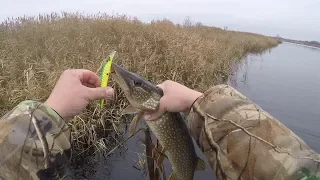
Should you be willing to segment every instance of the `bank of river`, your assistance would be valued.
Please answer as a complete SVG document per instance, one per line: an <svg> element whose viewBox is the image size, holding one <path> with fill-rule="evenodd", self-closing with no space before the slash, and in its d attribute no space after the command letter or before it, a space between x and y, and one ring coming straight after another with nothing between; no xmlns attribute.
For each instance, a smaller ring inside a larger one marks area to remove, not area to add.
<svg viewBox="0 0 320 180"><path fill-rule="evenodd" d="M230 77L228 84L234 87L287 126L303 139L311 148L320 153L320 144L319 140L320 136L320 94L320 74L318 70L320 66L320 49L311 48L287 43L283 43L277 47L261 55L249 55L239 66L234 76ZM118 180L127 179L134 180L147 179L143 171L138 171L134 166L144 148L138 140L138 136L143 137L142 133L132 139L112 157L101 161L93 168L88 168L94 173L88 173L87 179L107 179ZM207 163L207 169L204 171L199 171L195 173L195 179L208 180L212 180L212 172ZM170 165L166 160L166 173L170 174ZM197 149L198 155L203 159L205 159L203 154Z"/></svg>

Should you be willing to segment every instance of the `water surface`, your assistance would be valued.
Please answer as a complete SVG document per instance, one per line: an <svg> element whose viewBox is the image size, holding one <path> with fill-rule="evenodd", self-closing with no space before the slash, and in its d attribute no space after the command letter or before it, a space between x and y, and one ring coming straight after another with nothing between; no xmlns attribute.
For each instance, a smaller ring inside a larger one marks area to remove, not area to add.
<svg viewBox="0 0 320 180"><path fill-rule="evenodd" d="M279 120L305 141L314 151L320 153L320 71L320 49L288 43L284 43L260 56L253 55L248 57L246 61L241 64L240 68L235 76L231 78L229 84L234 87L273 116Z"/></svg>

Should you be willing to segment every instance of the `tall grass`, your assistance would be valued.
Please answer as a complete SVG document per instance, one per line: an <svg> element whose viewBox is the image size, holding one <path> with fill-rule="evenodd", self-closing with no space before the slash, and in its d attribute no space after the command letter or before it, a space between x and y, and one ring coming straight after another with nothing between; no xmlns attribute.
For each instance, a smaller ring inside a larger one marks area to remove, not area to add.
<svg viewBox="0 0 320 180"><path fill-rule="evenodd" d="M260 53L269 48L276 46L279 41L260 35L249 33L226 31L219 28L205 26L188 22L182 25L175 24L168 20L154 21L150 23L144 23L136 19L125 16L109 16L105 14L89 15L74 13L64 13L60 15L54 13L46 15L41 15L37 17L22 17L15 19L10 19L2 23L0 27L0 116L24 99L33 99L45 102L61 73L68 68L85 68L100 73L101 63L112 50L117 50L115 62L132 71L140 74L154 83L159 83L165 80L170 79L184 84L190 87L203 91L214 84L221 83L231 74L231 65L249 53ZM74 118L69 124L73 133L73 147L75 154L85 154L101 148L109 149L110 143L117 142L116 134L118 125L123 123L119 112L127 103L117 87L111 82L116 89L117 93L115 101L107 103L106 107L100 111L96 103L90 104L84 113Z"/></svg>

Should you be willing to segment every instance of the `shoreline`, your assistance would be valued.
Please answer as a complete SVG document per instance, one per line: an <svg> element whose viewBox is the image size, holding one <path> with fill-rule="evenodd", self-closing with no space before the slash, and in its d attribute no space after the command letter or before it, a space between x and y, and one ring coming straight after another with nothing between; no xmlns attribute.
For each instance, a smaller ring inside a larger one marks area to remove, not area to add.
<svg viewBox="0 0 320 180"><path fill-rule="evenodd" d="M275 37L269 36L272 38L274 38L282 42L286 42L289 43L302 45L311 47L320 48L320 42L314 41L304 41L296 40L288 39L279 37Z"/></svg>
<svg viewBox="0 0 320 180"><path fill-rule="evenodd" d="M319 47L315 46L307 45L299 43L284 41L281 42L285 43L292 44L300 46L307 47L315 49L320 49L320 45Z"/></svg>

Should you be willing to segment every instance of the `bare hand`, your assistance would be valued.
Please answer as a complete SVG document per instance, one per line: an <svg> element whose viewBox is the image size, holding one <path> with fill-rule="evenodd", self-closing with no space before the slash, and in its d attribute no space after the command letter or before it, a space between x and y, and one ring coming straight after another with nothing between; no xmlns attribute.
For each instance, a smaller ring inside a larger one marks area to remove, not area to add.
<svg viewBox="0 0 320 180"><path fill-rule="evenodd" d="M160 104L159 111L155 113L151 114L145 114L144 117L145 120L154 120L160 117L163 113L167 111L170 112L188 112L191 107L193 103L198 97L202 95L202 93L191 89L185 86L173 81L168 80L163 82L163 83L158 85L163 91L164 92L164 96L160 99Z"/></svg>
<svg viewBox="0 0 320 180"><path fill-rule="evenodd" d="M63 72L58 81L51 94L45 103L47 105L52 108L59 113L62 118L70 118L82 112L87 105L91 101L103 99L113 99L114 90L110 87L100 88L100 80L98 76L94 73L88 70L82 69L74 69L72 70L67 70Z"/></svg>

